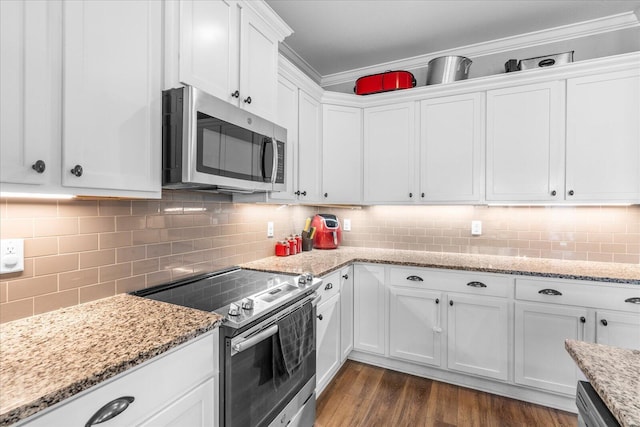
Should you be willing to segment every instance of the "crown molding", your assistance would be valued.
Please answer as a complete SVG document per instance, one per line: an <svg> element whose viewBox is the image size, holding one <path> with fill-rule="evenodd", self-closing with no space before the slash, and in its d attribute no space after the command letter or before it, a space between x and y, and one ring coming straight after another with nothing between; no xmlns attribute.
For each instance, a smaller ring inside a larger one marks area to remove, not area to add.
<svg viewBox="0 0 640 427"><path fill-rule="evenodd" d="M293 29L263 0L244 0L241 4L251 9L261 17L277 34L280 42L293 33Z"/></svg>
<svg viewBox="0 0 640 427"><path fill-rule="evenodd" d="M317 82L314 81L291 62L283 55L279 54L278 61L279 75L289 80L299 88L311 95L319 100L323 96L324 91Z"/></svg>
<svg viewBox="0 0 640 427"><path fill-rule="evenodd" d="M608 32L621 30L640 26L639 11L623 13L553 28L504 38L431 53L395 61L391 61L367 67L322 76L319 84L323 87L352 82L362 76L385 71L391 69L401 69L409 71L425 67L431 59L448 55L461 55L474 58L536 46L551 43L570 40Z"/></svg>
<svg viewBox="0 0 640 427"><path fill-rule="evenodd" d="M286 42L281 42L279 46L279 52L281 56L285 58L308 76L312 80L319 85L322 79L322 77L310 64L297 54L294 50L290 48Z"/></svg>

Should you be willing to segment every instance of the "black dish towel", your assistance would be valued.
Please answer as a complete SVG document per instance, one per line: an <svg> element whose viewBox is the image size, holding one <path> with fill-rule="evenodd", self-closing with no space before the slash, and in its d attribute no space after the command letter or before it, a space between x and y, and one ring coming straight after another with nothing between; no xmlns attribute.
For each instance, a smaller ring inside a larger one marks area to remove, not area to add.
<svg viewBox="0 0 640 427"><path fill-rule="evenodd" d="M312 304L309 302L289 315L278 321L278 334L274 336L273 345L274 343L273 356L274 380L283 376L287 378L293 374L299 367L306 357L314 350L315 342L315 338L313 333L314 321ZM275 381L277 386L279 381Z"/></svg>

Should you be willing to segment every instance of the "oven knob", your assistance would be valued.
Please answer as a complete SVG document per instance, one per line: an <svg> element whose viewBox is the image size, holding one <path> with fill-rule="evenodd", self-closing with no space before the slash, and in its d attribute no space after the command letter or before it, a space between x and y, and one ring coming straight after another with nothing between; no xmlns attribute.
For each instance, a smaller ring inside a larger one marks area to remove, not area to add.
<svg viewBox="0 0 640 427"><path fill-rule="evenodd" d="M252 310L254 307L254 300L250 298L243 298L241 302L242 309L247 310Z"/></svg>
<svg viewBox="0 0 640 427"><path fill-rule="evenodd" d="M298 285L300 288L304 288L305 287L307 282L306 277L304 274L298 277Z"/></svg>
<svg viewBox="0 0 640 427"><path fill-rule="evenodd" d="M239 305L235 303L231 303L229 308L228 315L231 316L236 316L240 315L240 306L237 306Z"/></svg>
<svg viewBox="0 0 640 427"><path fill-rule="evenodd" d="M310 273L305 273L306 278L306 282L309 284L311 284L312 283L314 278L312 274Z"/></svg>

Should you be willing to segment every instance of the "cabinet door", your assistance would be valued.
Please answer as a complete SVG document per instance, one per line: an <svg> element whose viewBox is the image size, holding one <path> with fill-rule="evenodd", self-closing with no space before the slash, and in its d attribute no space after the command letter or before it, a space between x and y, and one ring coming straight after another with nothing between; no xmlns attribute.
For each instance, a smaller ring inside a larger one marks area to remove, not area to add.
<svg viewBox="0 0 640 427"><path fill-rule="evenodd" d="M295 193L298 183L297 175L298 165L297 153L298 149L298 87L287 79L280 77L278 81L277 112L277 117L276 122L287 130L287 140L285 158L285 174L286 190L284 191L270 193L270 198L277 200L295 200Z"/></svg>
<svg viewBox="0 0 640 427"><path fill-rule="evenodd" d="M131 190L154 192L159 196L161 173L160 169L161 111L161 74L162 66L161 47L162 3L154 0L118 2L85 0L64 3L64 28L63 141L62 186L98 189Z"/></svg>
<svg viewBox="0 0 640 427"><path fill-rule="evenodd" d="M270 120L275 120L277 101L278 59L278 37L257 14L247 7L243 7L241 11L240 56L240 93L239 100L241 107L255 114Z"/></svg>
<svg viewBox="0 0 640 427"><path fill-rule="evenodd" d="M340 325L341 353L341 362L345 360L353 348L353 330L354 290L354 282L352 268L348 267L341 270L340 291L340 295L341 321Z"/></svg>
<svg viewBox="0 0 640 427"><path fill-rule="evenodd" d="M364 110L363 122L364 134L363 164L364 172L364 202L405 202L419 199L413 187L415 158L414 148L415 132L415 103L409 102L387 106L368 108Z"/></svg>
<svg viewBox="0 0 640 427"><path fill-rule="evenodd" d="M476 202L480 200L480 194L482 178L481 163L481 154L484 144L484 95L480 93L433 99L422 101L420 105L421 126L420 139L420 201L461 201Z"/></svg>
<svg viewBox="0 0 640 427"><path fill-rule="evenodd" d="M384 267L360 265L356 265L354 269L354 349L382 355L385 355L385 327L386 323L385 306Z"/></svg>
<svg viewBox="0 0 640 427"><path fill-rule="evenodd" d="M391 286L389 290L389 355L393 357L429 365L440 366L441 342L441 321L440 310L442 299L441 293L417 289L413 289Z"/></svg>
<svg viewBox="0 0 640 427"><path fill-rule="evenodd" d="M298 185L295 191L300 193L297 198L302 201L318 201L322 199L321 189L322 189L322 110L320 102L302 90L299 90L298 110L299 128L297 168L298 174Z"/></svg>
<svg viewBox="0 0 640 427"><path fill-rule="evenodd" d="M59 51L60 35L55 32L60 30L60 2L44 1L0 1L0 129L0 182L16 184L43 184L59 182L59 163L60 141L59 131L60 73ZM44 166L44 170L39 173L31 166ZM42 191L39 186L33 191ZM9 189L3 185L3 191Z"/></svg>
<svg viewBox="0 0 640 427"><path fill-rule="evenodd" d="M323 105L323 128L322 139L323 153L322 157L323 201L330 203L358 203L361 199L362 180L361 157L361 138L362 114L360 108L338 106L332 105Z"/></svg>
<svg viewBox="0 0 640 427"><path fill-rule="evenodd" d="M320 304L317 310L317 331L316 354L316 390L317 394L321 393L336 372L340 365L340 294L335 294L330 299Z"/></svg>
<svg viewBox="0 0 640 427"><path fill-rule="evenodd" d="M488 91L487 98L486 199L490 201L550 201L563 200L564 186L564 109L565 105L564 84L561 80L545 83Z"/></svg>
<svg viewBox="0 0 640 427"><path fill-rule="evenodd" d="M457 294L449 294L448 306L448 368L469 373L500 380L507 380L508 372L508 327L509 321L507 301L499 298L472 296Z"/></svg>
<svg viewBox="0 0 640 427"><path fill-rule="evenodd" d="M569 339L584 340L587 315L587 309L558 305L515 302L515 383L539 388L569 395L575 395L578 374L578 370L574 362L564 348L564 340Z"/></svg>
<svg viewBox="0 0 640 427"><path fill-rule="evenodd" d="M179 398L175 401L169 404L159 412L141 424L140 427L165 427L178 426L209 427L217 425L217 415L214 411L214 402L216 402L216 385L214 379L212 378Z"/></svg>
<svg viewBox="0 0 640 427"><path fill-rule="evenodd" d="M567 83L567 162L566 179L567 199L578 201L610 201L634 203L640 202L640 72L637 67L632 70L571 79Z"/></svg>
<svg viewBox="0 0 640 427"><path fill-rule="evenodd" d="M596 314L596 342L600 344L604 344L617 347L640 350L640 314L627 313L599 310Z"/></svg>
<svg viewBox="0 0 640 427"><path fill-rule="evenodd" d="M209 1L188 0L180 2L180 35L179 78L182 83L195 86L221 99L237 104L238 98L232 95L236 90L240 91L239 78L239 9L236 1L222 0Z"/></svg>

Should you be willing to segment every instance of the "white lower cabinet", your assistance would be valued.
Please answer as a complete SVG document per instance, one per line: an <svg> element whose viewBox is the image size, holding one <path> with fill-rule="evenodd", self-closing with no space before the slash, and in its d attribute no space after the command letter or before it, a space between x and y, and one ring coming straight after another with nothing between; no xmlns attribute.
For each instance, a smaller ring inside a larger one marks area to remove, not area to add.
<svg viewBox="0 0 640 427"><path fill-rule="evenodd" d="M566 339L584 340L585 336L585 330L588 313L584 308L553 304L527 303L517 301L515 307L515 383L574 396L579 373L575 363L566 351L564 345Z"/></svg>
<svg viewBox="0 0 640 427"><path fill-rule="evenodd" d="M340 334L341 344L340 348L341 354L341 362L344 362L353 348L354 339L353 334L354 329L353 325L354 319L353 315L354 301L354 279L353 268L350 266L340 270Z"/></svg>
<svg viewBox="0 0 640 427"><path fill-rule="evenodd" d="M88 421L107 404L129 398L133 398L122 412L104 424L111 427L150 426L217 426L218 354L218 329L208 333L87 390L21 422L18 426L38 427L91 425Z"/></svg>
<svg viewBox="0 0 640 427"><path fill-rule="evenodd" d="M384 282L385 268L381 266L356 265L354 271L355 276L354 285L354 349L381 355L385 354L386 321L385 312L385 287Z"/></svg>
<svg viewBox="0 0 640 427"><path fill-rule="evenodd" d="M448 319L447 323L448 337L448 368L459 371L505 381L508 377L508 327L509 323L508 304L506 300L498 298L474 296L461 294L448 294Z"/></svg>
<svg viewBox="0 0 640 427"><path fill-rule="evenodd" d="M607 345L631 349L640 349L640 313L625 313L603 310L596 311L596 331L595 342Z"/></svg>
<svg viewBox="0 0 640 427"><path fill-rule="evenodd" d="M389 289L389 353L391 357L429 365L440 366L441 362L441 344L442 338L441 315L441 306L443 302L441 293L430 291L392 286Z"/></svg>
<svg viewBox="0 0 640 427"><path fill-rule="evenodd" d="M340 296L338 292L328 300L322 302L317 309L316 354L316 393L319 394L326 386L337 370L340 364Z"/></svg>

